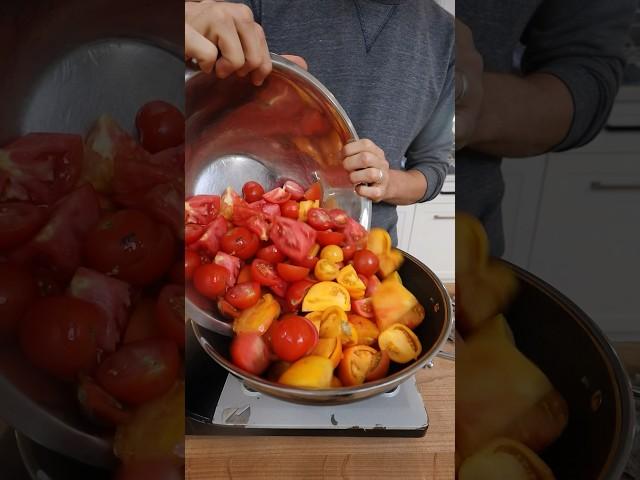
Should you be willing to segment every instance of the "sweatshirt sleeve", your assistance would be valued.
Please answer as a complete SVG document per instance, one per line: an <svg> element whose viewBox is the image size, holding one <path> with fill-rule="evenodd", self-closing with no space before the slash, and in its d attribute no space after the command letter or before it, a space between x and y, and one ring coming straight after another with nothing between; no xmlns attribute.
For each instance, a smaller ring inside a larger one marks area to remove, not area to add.
<svg viewBox="0 0 640 480"><path fill-rule="evenodd" d="M454 87L455 55L453 50L450 55L450 59L444 84L437 104L430 117L410 146L406 154L405 170L416 170L422 173L427 181L427 188L424 195L418 202L424 202L432 199L438 195L444 183L449 165L449 158L453 148Z"/></svg>
<svg viewBox="0 0 640 480"><path fill-rule="evenodd" d="M624 66L624 43L636 5L634 0L545 0L539 8L522 38L525 49L522 61L523 73L539 72L554 75L566 85L573 97L574 115L570 129L565 139L553 149L560 152L586 144L596 136L604 125L608 117L621 82Z"/></svg>

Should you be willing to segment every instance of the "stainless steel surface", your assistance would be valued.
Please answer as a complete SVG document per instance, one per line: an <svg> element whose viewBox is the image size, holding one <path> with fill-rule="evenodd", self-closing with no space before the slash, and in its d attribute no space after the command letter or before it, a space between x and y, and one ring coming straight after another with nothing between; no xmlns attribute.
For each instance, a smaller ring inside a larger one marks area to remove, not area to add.
<svg viewBox="0 0 640 480"><path fill-rule="evenodd" d="M405 381L430 362L443 347L452 331L453 319L451 301L446 289L435 274L418 260L405 253L405 263L402 268L407 274L403 276L405 286L417 296L427 311L427 319L417 328L416 333L422 342L423 352L416 361L406 366L398 366L398 370L381 380L358 386L312 390L285 386L247 373L233 364L223 350L228 349L229 339L223 336L199 327L195 322L191 322L195 337L208 355L231 373L242 380L248 388L284 400L296 403L329 405L350 403L387 392ZM441 319L436 323L435 318Z"/></svg>
<svg viewBox="0 0 640 480"><path fill-rule="evenodd" d="M176 8L150 0L131 2L124 0L95 0L91 2L69 0L64 2L33 1L29 2L4 2L0 25L3 41L0 47L0 94L2 101L0 112L0 144L15 136L33 131L47 131L85 133L100 114L108 113L132 132L136 110L151 99L162 99L183 107L183 61L182 57L183 25L175 20ZM93 465L112 466L115 461L110 438L82 419L69 385L61 395L69 395L53 407L48 403L50 398L37 397L40 387L16 386L21 377L10 376L6 362L0 362L0 417L31 438L53 450ZM23 377L37 377L36 372L23 372Z"/></svg>
<svg viewBox="0 0 640 480"><path fill-rule="evenodd" d="M590 189L598 191L640 191L640 184L620 183L610 184L612 183L605 183L598 181L593 181L590 185Z"/></svg>
<svg viewBox="0 0 640 480"><path fill-rule="evenodd" d="M306 185L319 180L324 187L324 203L341 207L366 228L370 227L372 206L370 201L357 195L342 165L341 149L344 144L359 137L346 113L331 93L313 76L285 58L272 54L273 71L261 87L254 87L248 80L233 77L223 80L188 67L185 73L186 117L186 159L185 186L186 196L201 194L220 194L229 186L240 192L244 183L250 180L258 181L269 190L288 178ZM186 304L187 317L202 327L229 336L231 327L214 312L207 312L195 305L187 297ZM321 120L321 133L312 134L298 129L308 115Z"/></svg>

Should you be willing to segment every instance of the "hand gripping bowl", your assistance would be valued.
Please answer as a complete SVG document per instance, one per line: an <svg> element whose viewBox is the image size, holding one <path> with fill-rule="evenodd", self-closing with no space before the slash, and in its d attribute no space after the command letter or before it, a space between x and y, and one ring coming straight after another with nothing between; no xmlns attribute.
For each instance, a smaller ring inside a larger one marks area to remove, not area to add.
<svg viewBox="0 0 640 480"><path fill-rule="evenodd" d="M324 188L324 202L344 209L368 229L371 218L371 202L356 195L342 164L341 149L344 144L357 138L356 131L344 111L328 90L307 72L280 56L272 55L273 71L262 87L255 87L247 80L233 77L223 80L195 71L187 71L185 78L186 106L186 154L185 181L186 195L221 193L229 185L239 192L246 181L256 180L269 189L288 178L305 185L319 180ZM412 256L405 254L405 261L400 273L406 285L427 310L426 320L415 330L423 345L422 355L414 362L406 366L398 366L384 379L359 386L316 390L287 387L247 373L233 365L229 359L230 325L198 307L186 296L186 313L199 343L214 360L253 389L289 401L310 404L336 404L353 402L391 390L414 374L436 355L449 336L452 325L452 309L448 294L435 274Z"/></svg>

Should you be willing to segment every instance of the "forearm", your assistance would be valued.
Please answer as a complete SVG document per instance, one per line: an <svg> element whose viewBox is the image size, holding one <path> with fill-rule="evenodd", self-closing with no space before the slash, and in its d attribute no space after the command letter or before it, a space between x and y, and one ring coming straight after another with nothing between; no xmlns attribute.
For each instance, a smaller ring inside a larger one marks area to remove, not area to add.
<svg viewBox="0 0 640 480"><path fill-rule="evenodd" d="M414 170L405 171L401 170L389 169L389 197L385 198L385 202L397 205L407 205L415 203L422 199L427 189L427 182L426 178L420 171Z"/></svg>
<svg viewBox="0 0 640 480"><path fill-rule="evenodd" d="M481 112L477 122L476 129L468 146L474 150L498 156L520 157L537 155L550 150L564 139L571 126L574 110L572 97L564 83L553 75L545 74L533 74L523 77L511 74L491 73L483 73L484 94Z"/></svg>

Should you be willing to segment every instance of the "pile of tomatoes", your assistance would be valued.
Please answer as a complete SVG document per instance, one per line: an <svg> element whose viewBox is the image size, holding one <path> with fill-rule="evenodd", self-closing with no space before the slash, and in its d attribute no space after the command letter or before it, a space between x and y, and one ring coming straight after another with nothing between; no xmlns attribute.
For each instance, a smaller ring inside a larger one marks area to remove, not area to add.
<svg viewBox="0 0 640 480"><path fill-rule="evenodd" d="M288 180L266 193L261 184L251 181L242 186L242 196L229 187L222 195L197 195L186 200L185 208L185 276L188 282L187 295L199 307L223 316L233 323L234 336L230 349L231 359L235 365L252 374L263 375L274 382L304 388L325 388L356 385L386 377L392 361L403 364L416 359L421 353L421 343L413 331L423 320L425 312L419 302L403 285L397 271L403 260L402 254L391 246L389 234L380 228L368 232L343 210L322 208L320 204L323 196L321 185L315 182L307 190L293 180Z"/></svg>
<svg viewBox="0 0 640 480"><path fill-rule="evenodd" d="M139 462L162 457L177 466L183 461L175 456L184 431L182 352L184 348L183 204L184 198L184 116L176 107L160 101L145 104L135 117L140 139L135 139L107 115L100 117L87 135L31 132L0 148L0 344L2 349L23 356L30 364L76 389L78 402L88 417L101 427L116 430L116 454L134 470ZM160 423L153 415L164 411ZM167 420L173 426L166 434Z"/></svg>

